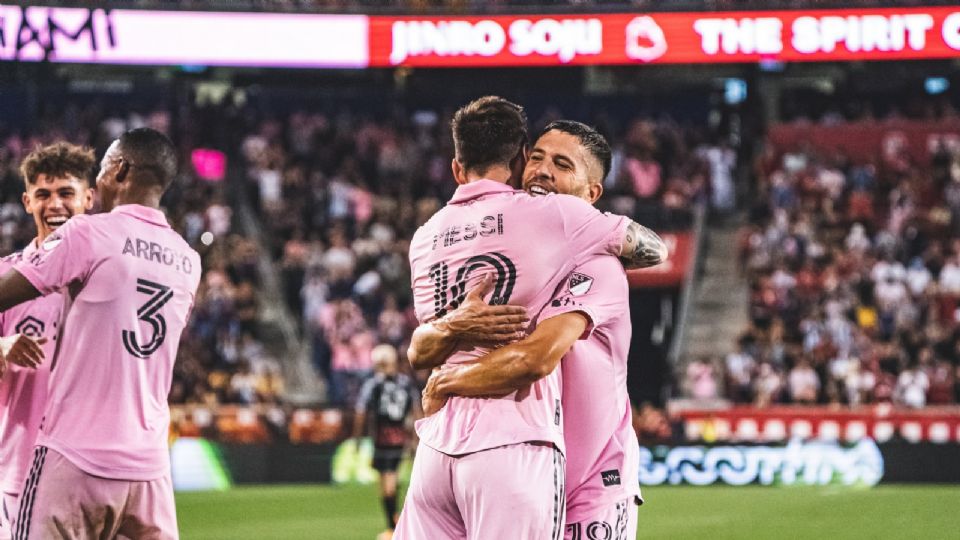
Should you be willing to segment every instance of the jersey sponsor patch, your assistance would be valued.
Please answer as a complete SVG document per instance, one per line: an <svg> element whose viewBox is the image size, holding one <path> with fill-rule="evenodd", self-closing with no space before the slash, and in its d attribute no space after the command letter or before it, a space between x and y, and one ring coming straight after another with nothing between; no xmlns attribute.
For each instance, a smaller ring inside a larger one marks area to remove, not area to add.
<svg viewBox="0 0 960 540"><path fill-rule="evenodd" d="M590 289L593 283L594 278L588 275L579 272L575 272L569 277L568 288L571 294L575 296L580 296L586 294Z"/></svg>
<svg viewBox="0 0 960 540"><path fill-rule="evenodd" d="M618 469L612 469L614 470L601 471L601 478L604 486L608 487L621 484L621 478L620 473Z"/></svg>
<svg viewBox="0 0 960 540"><path fill-rule="evenodd" d="M44 322L30 315L26 317L19 322L18 322L15 328L16 332L32 338L38 338L42 336L45 328Z"/></svg>

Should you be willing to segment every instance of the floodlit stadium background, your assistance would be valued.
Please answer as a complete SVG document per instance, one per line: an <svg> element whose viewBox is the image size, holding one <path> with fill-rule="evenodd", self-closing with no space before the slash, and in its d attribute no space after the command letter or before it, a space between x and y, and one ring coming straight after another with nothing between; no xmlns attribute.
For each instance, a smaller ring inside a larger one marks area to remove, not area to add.
<svg viewBox="0 0 960 540"><path fill-rule="evenodd" d="M670 263L630 275L633 330L628 383L643 451L641 538L851 538L956 535L960 456L960 9L952 2L791 1L500 1L147 0L130 2L4 3L0 11L0 248L5 255L35 234L21 207L17 165L34 144L62 138L104 149L123 130L145 124L168 133L182 151L182 176L163 202L171 221L203 257L205 272L192 322L182 342L172 392L171 452L184 538L373 538L382 527L367 441L351 441L352 399L370 368L371 347L384 342L404 351L413 325L406 254L410 235L451 195L449 117L458 106L484 94L498 94L526 106L534 133L553 118L572 118L598 126L616 150L602 205L659 231L671 247Z"/></svg>

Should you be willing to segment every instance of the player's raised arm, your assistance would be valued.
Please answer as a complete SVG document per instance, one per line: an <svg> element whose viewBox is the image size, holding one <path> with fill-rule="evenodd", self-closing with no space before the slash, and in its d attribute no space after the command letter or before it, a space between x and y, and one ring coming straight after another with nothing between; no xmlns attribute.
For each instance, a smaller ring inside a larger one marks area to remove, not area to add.
<svg viewBox="0 0 960 540"><path fill-rule="evenodd" d="M424 409L426 414L432 414L450 395L469 396L481 396L502 395L528 386L553 371L570 348L584 333L589 323L587 316L577 310L550 318L540 323L529 337L496 350L477 363L444 368L435 372L430 378L424 391Z"/></svg>
<svg viewBox="0 0 960 540"><path fill-rule="evenodd" d="M408 359L414 369L429 369L443 364L458 345L462 343L493 345L509 342L521 338L529 322L524 308L519 306L502 305L492 306L487 304L482 297L491 290L493 283L493 275L487 275L482 282L470 291L461 305L440 319L420 325L413 333L408 351Z"/></svg>
<svg viewBox="0 0 960 540"><path fill-rule="evenodd" d="M644 268L658 265L666 261L668 256L667 246L659 235L650 229L632 221L628 224L620 252L620 258L625 268Z"/></svg>

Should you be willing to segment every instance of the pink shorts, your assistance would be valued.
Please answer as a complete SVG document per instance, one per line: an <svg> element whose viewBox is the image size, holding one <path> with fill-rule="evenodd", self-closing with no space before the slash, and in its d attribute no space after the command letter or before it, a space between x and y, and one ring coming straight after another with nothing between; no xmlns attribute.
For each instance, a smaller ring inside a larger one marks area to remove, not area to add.
<svg viewBox="0 0 960 540"><path fill-rule="evenodd" d="M635 540L637 536L638 524L637 510L639 498L631 496L631 497L604 506L593 512L590 518L574 523L566 524L564 540Z"/></svg>
<svg viewBox="0 0 960 540"><path fill-rule="evenodd" d="M150 481L133 481L109 479L91 475L83 471L55 450L39 446L35 450L31 470L20 499L20 504L14 522L13 539L18 540L61 538L107 538L155 540L174 540L179 538L176 519L172 482L169 474L159 479Z"/></svg>
<svg viewBox="0 0 960 540"><path fill-rule="evenodd" d="M560 540L565 517L564 458L561 452L551 445L525 443L500 447L459 456L448 456L421 443L418 448L408 492L393 540L488 540L492 539L545 540Z"/></svg>
<svg viewBox="0 0 960 540"><path fill-rule="evenodd" d="M10 540L12 537L12 521L18 509L18 501L19 493L14 493L2 492L0 495L0 540Z"/></svg>

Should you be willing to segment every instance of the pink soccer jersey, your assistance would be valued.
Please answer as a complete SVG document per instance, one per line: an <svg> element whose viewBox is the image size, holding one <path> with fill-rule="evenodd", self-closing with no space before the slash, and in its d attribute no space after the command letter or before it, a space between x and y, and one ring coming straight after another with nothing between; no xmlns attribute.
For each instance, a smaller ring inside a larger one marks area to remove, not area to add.
<svg viewBox="0 0 960 540"><path fill-rule="evenodd" d="M60 294L52 294L16 306L0 314L0 335L7 336L20 333L35 338L45 337L49 340L42 347L46 361L37 368L26 368L7 363L7 370L0 381L0 491L8 493L20 493L32 461L33 451L46 401L51 360L56 345L55 338L63 306L63 300ZM24 250L13 254L0 261L0 275L4 274L17 263L32 256L37 248L32 241Z"/></svg>
<svg viewBox="0 0 960 540"><path fill-rule="evenodd" d="M54 449L89 474L119 480L145 481L159 478L169 471L168 443L169 415L167 400L179 340L188 318L201 275L200 258L175 231L171 229L161 211L138 205L123 205L106 214L75 216L45 241L34 255L14 267L44 295L62 289L68 305L51 368L50 394L37 444Z"/></svg>
<svg viewBox="0 0 960 540"><path fill-rule="evenodd" d="M626 383L627 363L632 327L630 317L626 274L619 261L610 257L594 257L577 267L569 276L559 292L542 314L541 320L570 311L581 311L589 316L592 324L589 336L575 343L561 363L564 422L564 436L567 448L567 523L576 523L590 518L597 509L632 496L639 496L639 448L637 436L632 425L632 414Z"/></svg>
<svg viewBox="0 0 960 540"><path fill-rule="evenodd" d="M497 182L481 180L459 187L450 202L417 231L411 242L410 255L415 306L418 319L423 322L442 316L463 301L464 295L488 273L496 277L490 304L523 305L534 316L551 300L560 283L579 262L593 255L618 254L629 219L599 212L581 199L565 195L533 197ZM463 454L526 441L550 442L563 449L560 392L560 374L558 370L529 387L499 398L452 397L439 412L418 422L417 432L424 444L449 455ZM487 353L488 349L472 347L459 349L446 361L451 365L468 363Z"/></svg>

